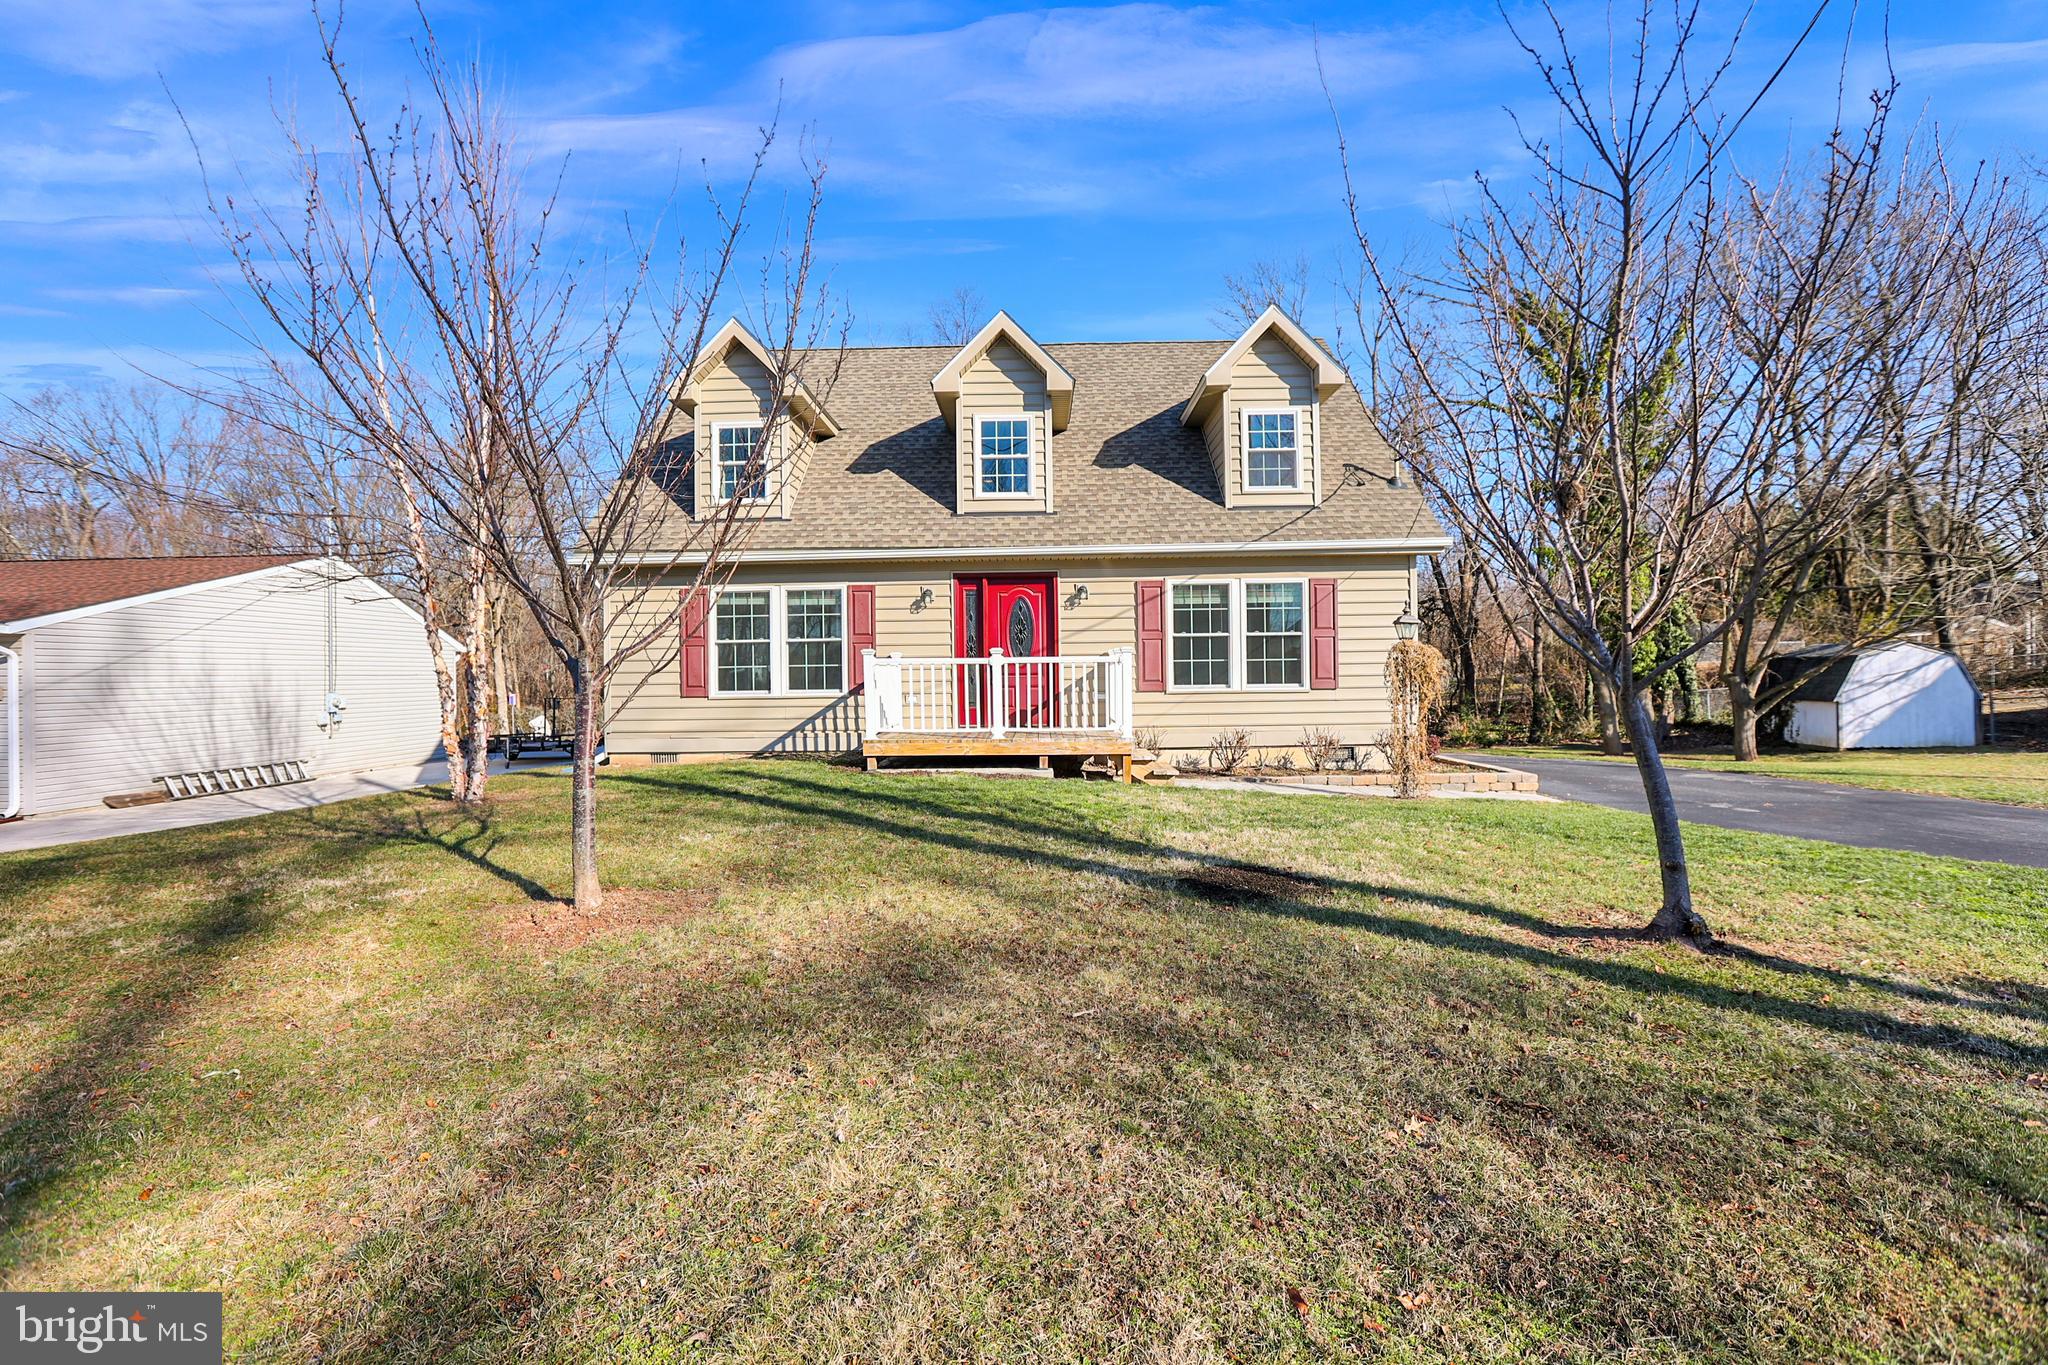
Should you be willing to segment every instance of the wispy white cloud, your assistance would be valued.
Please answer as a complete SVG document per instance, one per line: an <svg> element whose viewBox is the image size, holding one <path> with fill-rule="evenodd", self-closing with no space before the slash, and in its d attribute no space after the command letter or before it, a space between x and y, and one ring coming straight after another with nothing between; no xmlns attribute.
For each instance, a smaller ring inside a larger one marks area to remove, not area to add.
<svg viewBox="0 0 2048 1365"><path fill-rule="evenodd" d="M1966 42L1934 45L1901 52L1895 59L1896 68L1903 75L1952 76L1995 67L2022 65L2037 69L2048 60L2048 38L1999 42Z"/></svg>
<svg viewBox="0 0 2048 1365"><path fill-rule="evenodd" d="M45 0L0 0L0 49L13 50L49 67L104 80L147 74L184 55L228 51L252 41L273 37L294 24L310 23L308 6L301 0L93 0L89 3L49 3Z"/></svg>
<svg viewBox="0 0 2048 1365"><path fill-rule="evenodd" d="M202 297L202 291L183 287L143 285L112 285L88 287L58 287L43 291L45 297L68 301L145 308L156 308L185 303Z"/></svg>
<svg viewBox="0 0 2048 1365"><path fill-rule="evenodd" d="M1273 170L1309 155L1328 159L1324 140L1304 141L1300 127L1326 119L1318 62L1339 96L1385 96L1414 86L1465 40L1460 35L1403 30L1315 32L1306 25L1235 17L1218 10L1130 4L1110 8L1006 14L933 30L829 38L780 48L696 105L615 115L581 113L538 120L533 135L545 151L735 168L754 153L763 117L781 101L784 123L818 130L837 186L887 193L903 216L934 219L1008 214L1038 217L1198 204L1196 179L1229 166Z"/></svg>

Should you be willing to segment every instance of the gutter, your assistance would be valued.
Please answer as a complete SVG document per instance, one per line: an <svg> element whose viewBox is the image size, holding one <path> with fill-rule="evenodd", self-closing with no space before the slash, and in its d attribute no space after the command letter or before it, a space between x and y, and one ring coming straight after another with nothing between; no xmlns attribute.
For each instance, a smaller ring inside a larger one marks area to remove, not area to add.
<svg viewBox="0 0 2048 1365"><path fill-rule="evenodd" d="M1237 556L1276 554L1325 553L1367 556L1441 553L1451 546L1448 536L1313 541L924 547L810 549L737 549L728 556L743 563L780 563L972 559L1038 559L1113 558L1199 554ZM707 557L703 551L684 550L675 552L639 551L616 556L619 565L668 567L703 562ZM588 552L574 552L569 557L574 564L593 562Z"/></svg>

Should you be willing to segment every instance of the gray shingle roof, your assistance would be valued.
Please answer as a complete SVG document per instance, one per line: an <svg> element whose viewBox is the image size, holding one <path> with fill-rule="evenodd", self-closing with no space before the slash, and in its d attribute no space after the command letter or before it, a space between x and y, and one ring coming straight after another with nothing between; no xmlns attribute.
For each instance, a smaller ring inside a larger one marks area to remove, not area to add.
<svg viewBox="0 0 2048 1365"><path fill-rule="evenodd" d="M1229 341L1052 344L1045 348L1075 376L1071 424L1053 439L1053 513L954 514L955 445L929 387L951 347L848 348L825 402L843 433L817 445L797 495L791 520L765 522L749 540L749 551L1248 543L1435 538L1443 534L1410 478L1395 488L1393 456L1349 385L1323 403L1323 502L1308 508L1225 508L1199 429L1181 426L1179 414L1197 378L1230 345Z"/></svg>

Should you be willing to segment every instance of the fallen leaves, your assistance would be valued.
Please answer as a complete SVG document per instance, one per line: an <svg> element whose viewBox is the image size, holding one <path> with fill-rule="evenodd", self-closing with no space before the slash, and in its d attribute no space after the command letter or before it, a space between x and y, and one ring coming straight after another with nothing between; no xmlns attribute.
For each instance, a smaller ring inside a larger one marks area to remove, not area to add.
<svg viewBox="0 0 2048 1365"><path fill-rule="evenodd" d="M1286 1291L1287 1298L1291 1307L1302 1320L1306 1321L1310 1316L1311 1311L1306 1291L1302 1288L1289 1286Z"/></svg>

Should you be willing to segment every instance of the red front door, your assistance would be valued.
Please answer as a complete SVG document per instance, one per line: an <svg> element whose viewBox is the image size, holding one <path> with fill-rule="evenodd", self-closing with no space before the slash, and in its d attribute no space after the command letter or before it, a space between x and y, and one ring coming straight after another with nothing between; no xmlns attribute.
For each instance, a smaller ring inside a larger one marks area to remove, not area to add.
<svg viewBox="0 0 2048 1365"><path fill-rule="evenodd" d="M998 648L1007 659L1051 656L1057 652L1056 575L962 575L955 579L955 643L960 657L985 658ZM1008 725L1048 724L1056 693L1052 666L1006 665L1003 679ZM969 670L962 673L960 707L968 725L985 726L990 686L986 670Z"/></svg>

